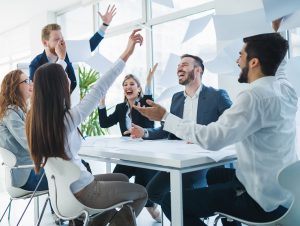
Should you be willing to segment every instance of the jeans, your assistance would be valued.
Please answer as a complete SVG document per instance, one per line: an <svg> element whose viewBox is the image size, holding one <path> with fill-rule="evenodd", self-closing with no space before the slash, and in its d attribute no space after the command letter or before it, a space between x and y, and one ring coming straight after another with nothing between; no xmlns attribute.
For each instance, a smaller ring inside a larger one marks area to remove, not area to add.
<svg viewBox="0 0 300 226"><path fill-rule="evenodd" d="M44 170L42 167L40 171L38 174L35 174L34 170L32 169L30 173L29 177L26 183L21 188L25 190L32 191L34 191L43 174L44 174ZM48 184L47 179L45 174L37 190L38 191L48 190Z"/></svg>

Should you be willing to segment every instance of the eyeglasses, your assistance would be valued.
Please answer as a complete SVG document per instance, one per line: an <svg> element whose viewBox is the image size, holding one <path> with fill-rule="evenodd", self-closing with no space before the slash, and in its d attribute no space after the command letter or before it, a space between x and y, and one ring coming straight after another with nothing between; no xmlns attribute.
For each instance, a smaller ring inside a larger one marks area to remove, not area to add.
<svg viewBox="0 0 300 226"><path fill-rule="evenodd" d="M29 85L32 84L32 80L28 79L26 79L22 81L18 84L25 83Z"/></svg>

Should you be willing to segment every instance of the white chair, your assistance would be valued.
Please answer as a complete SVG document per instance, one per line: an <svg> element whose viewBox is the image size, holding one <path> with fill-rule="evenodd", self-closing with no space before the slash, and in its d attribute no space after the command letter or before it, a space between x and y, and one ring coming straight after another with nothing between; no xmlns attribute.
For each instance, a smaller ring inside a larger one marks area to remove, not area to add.
<svg viewBox="0 0 300 226"><path fill-rule="evenodd" d="M1 222L5 215L8 209L8 223L10 220L10 214L12 203L13 200L20 199L26 199L30 198L30 199L25 209L22 214L18 223L19 224L31 201L34 196L37 200L40 195L43 195L48 194L48 190L44 191L32 192L34 191L29 191L16 187L15 188L12 184L11 172L13 169L22 168L33 168L33 165L28 165L16 166L16 156L11 152L10 151L0 147L0 155L2 159L2 166L4 166L5 170L5 184L6 190L10 197L10 201L5 210L0 220L0 222ZM43 216L41 215L40 219ZM39 218L39 216L36 217Z"/></svg>
<svg viewBox="0 0 300 226"><path fill-rule="evenodd" d="M300 161L298 161L288 166L281 171L278 176L278 180L280 185L285 188L292 193L293 197L293 201L291 205L285 214L278 219L270 222L258 223L260 222L251 222L231 216L227 214L221 213L215 213L220 215L216 219L214 225L215 226L217 225L217 221L221 218L224 217L230 220L234 220L250 226L300 226L300 216L299 212L300 208L300 182L299 178L300 168Z"/></svg>
<svg viewBox="0 0 300 226"><path fill-rule="evenodd" d="M64 160L62 158L50 157L47 161L44 167L46 175L48 180L49 192L50 200L54 211L58 217L64 220L72 220L77 218L80 216L84 216L84 226L86 226L90 219L95 217L100 214L106 211L120 207L121 207L125 204L132 202L133 201L125 201L114 205L108 208L104 209L96 209L88 207L79 202L71 191L70 186L74 181L78 180L80 175L80 171L79 167L70 161Z"/></svg>

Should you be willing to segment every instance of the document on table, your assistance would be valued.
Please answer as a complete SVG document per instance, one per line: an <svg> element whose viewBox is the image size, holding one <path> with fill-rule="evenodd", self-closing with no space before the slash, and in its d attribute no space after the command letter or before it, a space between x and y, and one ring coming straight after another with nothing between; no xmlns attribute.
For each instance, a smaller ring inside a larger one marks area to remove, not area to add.
<svg viewBox="0 0 300 226"><path fill-rule="evenodd" d="M134 152L138 155L139 151L165 155L167 154L178 155L191 155L208 157L212 159L217 162L221 160L226 157L236 155L235 150L233 146L228 146L220 150L216 151L212 151L201 148L198 144L189 144L185 141L179 140L153 140L133 139L129 137L88 137L82 144L82 146L87 147L98 147L103 150L108 150L111 152L120 152L120 150L127 152Z"/></svg>

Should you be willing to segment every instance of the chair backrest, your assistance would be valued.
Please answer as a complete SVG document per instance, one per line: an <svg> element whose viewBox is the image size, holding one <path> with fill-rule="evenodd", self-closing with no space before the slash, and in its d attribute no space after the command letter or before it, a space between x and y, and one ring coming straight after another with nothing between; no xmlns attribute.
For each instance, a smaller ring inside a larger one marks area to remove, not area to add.
<svg viewBox="0 0 300 226"><path fill-rule="evenodd" d="M11 198L18 198L26 195L31 193L31 191L27 191L17 187L14 187L12 184L12 180L11 176L12 168L16 166L16 161L17 163L16 156L12 152L6 149L0 147L0 155L2 159L5 170L5 186L7 191Z"/></svg>
<svg viewBox="0 0 300 226"><path fill-rule="evenodd" d="M293 202L286 214L279 219L277 221L277 225L292 226L299 226L300 224L300 216L299 212L300 208L300 181L298 177L299 177L300 171L300 161L298 161L283 169L279 174L278 178L280 185L288 190L292 193L294 197Z"/></svg>
<svg viewBox="0 0 300 226"><path fill-rule="evenodd" d="M62 158L50 157L47 161L44 167L48 182L49 193L52 206L54 210L57 214L66 218L76 216L84 210L85 206L79 202L71 191L70 186L74 181L78 180L80 176L80 172L79 167L74 164L74 163L70 161L64 160Z"/></svg>

